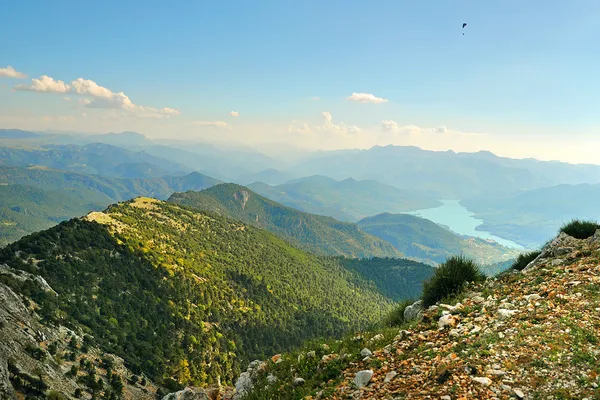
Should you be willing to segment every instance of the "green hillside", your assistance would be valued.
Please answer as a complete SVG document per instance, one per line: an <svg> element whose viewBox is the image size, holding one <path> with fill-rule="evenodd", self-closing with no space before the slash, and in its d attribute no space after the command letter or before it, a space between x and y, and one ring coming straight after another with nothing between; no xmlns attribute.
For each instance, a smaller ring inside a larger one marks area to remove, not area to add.
<svg viewBox="0 0 600 400"><path fill-rule="evenodd" d="M181 384L230 381L239 370L240 362L291 348L312 337L337 335L376 322L392 305L372 283L367 282L360 274L369 274L368 260L349 271L342 259L318 257L297 249L270 233L223 217L207 214L149 198L139 199L111 206L104 212L91 213L86 219L72 219L48 230L30 235L0 250L0 264L41 275L57 293L56 297L36 287L13 281L5 282L35 300L45 321L82 329L104 350L121 356L135 373L143 372L160 381L170 376ZM411 285L420 287L423 276L408 273L416 279ZM426 267L416 263L413 268Z"/></svg>
<svg viewBox="0 0 600 400"><path fill-rule="evenodd" d="M307 212L330 216L340 220L354 222L362 218L384 212L390 212L397 213L425 208L434 207L441 204L436 200L409 190L404 190L372 180L357 180L350 178L339 181L323 176L311 176L305 178L297 179L281 185L272 186L259 182L251 184L249 188L264 196L288 206Z"/></svg>
<svg viewBox="0 0 600 400"><path fill-rule="evenodd" d="M329 217L305 213L280 204L255 193L245 187L233 184L221 184L200 192L174 193L168 201L207 211L218 213L270 231L286 239L292 243L303 247L313 252L328 255L341 255L353 257L399 257L403 255L391 245L362 231L355 224L342 222Z"/></svg>
<svg viewBox="0 0 600 400"><path fill-rule="evenodd" d="M196 172L183 176L142 179L142 178L129 179L104 177L51 169L44 167L9 167L0 165L0 247L17 240L27 234L53 226L57 223L74 217L84 215L91 211L101 210L112 203L129 199L142 195L165 199L175 191L206 188L220 182L215 179Z"/></svg>
<svg viewBox="0 0 600 400"><path fill-rule="evenodd" d="M480 238L462 236L448 230L429 220L408 214L393 214L385 213L363 219L357 225L364 231L380 238L392 244L400 251L409 257L441 263L447 258L457 254L463 254L482 264L491 264L510 259L517 256L520 252Z"/></svg>

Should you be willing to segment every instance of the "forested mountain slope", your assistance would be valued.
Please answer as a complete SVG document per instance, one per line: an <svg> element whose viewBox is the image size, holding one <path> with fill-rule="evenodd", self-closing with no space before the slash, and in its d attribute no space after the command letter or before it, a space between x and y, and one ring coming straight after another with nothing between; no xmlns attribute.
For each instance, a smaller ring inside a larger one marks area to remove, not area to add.
<svg viewBox="0 0 600 400"><path fill-rule="evenodd" d="M44 278L57 295L17 280L2 280L16 291L31 298L39 308L38 312L46 324L59 324L83 329L102 350L123 357L127 366L136 373L144 373L161 383L171 377L180 384L201 384L213 382L230 382L239 370L240 362L294 347L306 339L317 336L334 336L351 329L358 329L379 320L390 308L391 303L373 283L367 281L361 274L368 274L369 266L347 270L340 259L318 257L297 249L270 233L233 220L148 198L138 198L132 201L111 206L104 212L94 212L84 219L72 219L48 230L30 235L0 250L0 263ZM419 286L423 281L416 280L408 285Z"/></svg>
<svg viewBox="0 0 600 400"><path fill-rule="evenodd" d="M255 193L245 187L234 184L221 184L200 192L175 193L168 199L171 202L221 214L265 229L277 234L293 243L320 254L333 255L341 255L353 257L399 257L403 255L387 242L361 231L356 224L341 222L329 217L306 213L280 204Z"/></svg>

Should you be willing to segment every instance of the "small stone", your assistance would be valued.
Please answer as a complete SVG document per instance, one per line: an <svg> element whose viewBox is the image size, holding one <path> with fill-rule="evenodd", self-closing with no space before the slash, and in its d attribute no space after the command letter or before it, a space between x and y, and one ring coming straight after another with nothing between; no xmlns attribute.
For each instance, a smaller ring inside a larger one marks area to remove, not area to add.
<svg viewBox="0 0 600 400"><path fill-rule="evenodd" d="M462 335L461 334L460 330L456 329L452 329L449 333L450 337L457 338L458 338Z"/></svg>
<svg viewBox="0 0 600 400"><path fill-rule="evenodd" d="M503 332L499 332L498 335L499 338L502 339L506 336L505 335Z"/></svg>
<svg viewBox="0 0 600 400"><path fill-rule="evenodd" d="M273 384L277 382L277 378L274 375L270 374L267 377L267 381L269 384Z"/></svg>
<svg viewBox="0 0 600 400"><path fill-rule="evenodd" d="M384 382L387 383L394 379L396 377L397 373L396 371L391 371L386 374Z"/></svg>
<svg viewBox="0 0 600 400"><path fill-rule="evenodd" d="M535 301L541 299L541 296L538 294L533 293L535 294L530 294L523 297L529 302L532 301Z"/></svg>
<svg viewBox="0 0 600 400"><path fill-rule="evenodd" d="M474 303L479 304L480 304L484 302L486 300L483 297L479 296L475 296L471 299Z"/></svg>
<svg viewBox="0 0 600 400"><path fill-rule="evenodd" d="M298 377L294 379L293 384L295 386L300 386L304 385L305 381L303 378L299 377Z"/></svg>
<svg viewBox="0 0 600 400"><path fill-rule="evenodd" d="M487 371L486 370L487 374L495 376L502 376L506 375L506 372L502 370L498 369L492 369Z"/></svg>
<svg viewBox="0 0 600 400"><path fill-rule="evenodd" d="M525 397L524 393L519 389L515 388L514 390L513 388L513 393L516 397L520 399L524 399Z"/></svg>
<svg viewBox="0 0 600 400"><path fill-rule="evenodd" d="M518 312L516 310L502 309L498 309L498 318L502 320L504 320L509 318L514 314Z"/></svg>
<svg viewBox="0 0 600 400"><path fill-rule="evenodd" d="M372 351L367 348L363 348L360 353L361 356L364 357L368 357L372 356Z"/></svg>
<svg viewBox="0 0 600 400"><path fill-rule="evenodd" d="M369 340L369 343L374 343L372 342L380 341L384 339L384 335L382 334L378 334Z"/></svg>
<svg viewBox="0 0 600 400"><path fill-rule="evenodd" d="M451 397L452 396L446 395L442 396L441 395L440 400L452 400Z"/></svg>
<svg viewBox="0 0 600 400"><path fill-rule="evenodd" d="M450 314L446 314L448 315L443 315L438 321L438 326L441 330L442 329L448 326L454 327L457 323L457 318Z"/></svg>
<svg viewBox="0 0 600 400"><path fill-rule="evenodd" d="M485 386L487 386L491 385L492 382L490 378L484 377L473 377L472 379L476 382L477 382Z"/></svg>
<svg viewBox="0 0 600 400"><path fill-rule="evenodd" d="M359 388L361 388L368 385L374 373L372 370L362 370L357 373L354 380L355 385Z"/></svg>

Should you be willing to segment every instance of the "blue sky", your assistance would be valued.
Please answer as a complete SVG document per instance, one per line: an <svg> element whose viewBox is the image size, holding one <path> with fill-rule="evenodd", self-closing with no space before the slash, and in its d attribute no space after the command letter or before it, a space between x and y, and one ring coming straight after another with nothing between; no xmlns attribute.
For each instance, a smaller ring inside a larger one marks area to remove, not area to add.
<svg viewBox="0 0 600 400"><path fill-rule="evenodd" d="M0 6L0 69L10 66L28 78L0 77L0 126L5 127L91 131L137 130L151 137L179 137L251 143L273 142L324 148L367 147L377 144L415 144L423 147L471 151L484 148L506 155L600 162L600 157L589 149L599 144L600 112L600 56L596 46L600 38L600 2L589 0L557 1L471 1L449 0L423 1L304 1L181 1L177 2L105 1L100 2L58 1L5 1ZM70 89L61 94L12 89L17 85L25 88L42 75L63 81ZM352 93L370 94L387 102L371 103L348 100ZM87 83L76 90L71 83L81 77L109 90L101 93ZM109 97L122 91L132 103Z"/></svg>

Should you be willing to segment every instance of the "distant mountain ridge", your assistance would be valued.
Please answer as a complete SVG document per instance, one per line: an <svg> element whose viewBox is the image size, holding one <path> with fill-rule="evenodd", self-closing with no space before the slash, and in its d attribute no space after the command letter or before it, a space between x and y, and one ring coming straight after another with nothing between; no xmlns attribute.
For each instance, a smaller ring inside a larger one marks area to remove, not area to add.
<svg viewBox="0 0 600 400"><path fill-rule="evenodd" d="M600 183L600 165L578 165L559 162L550 162L528 159L521 160L499 157L489 152L461 153L424 150L413 146L377 146L364 150L322 153L283 171L300 176L325 174L335 179L343 179L350 177L359 180L374 179L389 185L442 199L462 199L486 193L514 193L520 190L527 190L559 184Z"/></svg>
<svg viewBox="0 0 600 400"><path fill-rule="evenodd" d="M303 212L283 205L257 194L245 187L234 184L220 184L200 192L175 193L167 201L206 211L214 212L270 231L279 235L296 244L319 254L340 255L355 257L399 257L403 255L387 242L361 231L355 224L338 221L332 218Z"/></svg>
<svg viewBox="0 0 600 400"><path fill-rule="evenodd" d="M137 179L112 178L51 169L44 167L13 167L0 165L0 247L38 230L46 229L64 220L84 215L91 211L99 211L112 203L143 195L165 199L174 192L185 190L201 190L221 182L197 172L178 177L168 176L159 178Z"/></svg>
<svg viewBox="0 0 600 400"><path fill-rule="evenodd" d="M282 185L272 186L260 183L255 183L247 186L251 189L262 195L286 205L308 212L331 216L338 219L355 222L362 218L384 212L397 213L442 205L438 200L408 190L404 190L372 180L358 181L350 177L340 181L321 175L316 175L291 180Z"/></svg>

